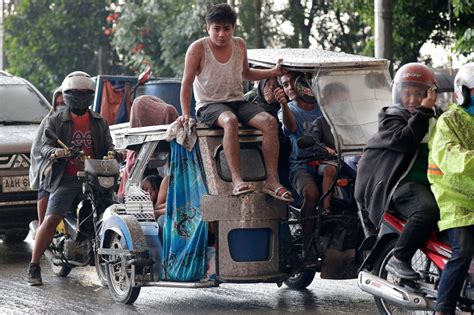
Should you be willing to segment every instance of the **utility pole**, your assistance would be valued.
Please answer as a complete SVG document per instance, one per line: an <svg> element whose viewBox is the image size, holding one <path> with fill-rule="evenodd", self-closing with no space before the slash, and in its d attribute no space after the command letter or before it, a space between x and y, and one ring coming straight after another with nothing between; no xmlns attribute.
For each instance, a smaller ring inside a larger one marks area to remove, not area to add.
<svg viewBox="0 0 474 315"><path fill-rule="evenodd" d="M375 57L387 59L391 62L390 71L393 72L393 4L394 4L393 0L374 0L375 28Z"/></svg>

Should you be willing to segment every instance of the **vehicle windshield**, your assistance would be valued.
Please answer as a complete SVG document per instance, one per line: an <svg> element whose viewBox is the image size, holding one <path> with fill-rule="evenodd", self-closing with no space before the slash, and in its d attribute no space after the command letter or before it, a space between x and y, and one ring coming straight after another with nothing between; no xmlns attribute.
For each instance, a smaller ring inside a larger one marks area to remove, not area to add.
<svg viewBox="0 0 474 315"><path fill-rule="evenodd" d="M383 69L378 70L342 70L325 73L322 73L313 80L313 88L323 111L327 118L333 126L335 132L341 149L360 148L366 145L369 138L377 131L378 125L378 113L382 107L391 105L390 77L386 74L389 73Z"/></svg>
<svg viewBox="0 0 474 315"><path fill-rule="evenodd" d="M46 103L44 99L28 86L25 84L9 84L5 85L0 85L0 97L2 109L0 112L0 124L17 123L40 123L42 119L46 116L50 109L49 104Z"/></svg>

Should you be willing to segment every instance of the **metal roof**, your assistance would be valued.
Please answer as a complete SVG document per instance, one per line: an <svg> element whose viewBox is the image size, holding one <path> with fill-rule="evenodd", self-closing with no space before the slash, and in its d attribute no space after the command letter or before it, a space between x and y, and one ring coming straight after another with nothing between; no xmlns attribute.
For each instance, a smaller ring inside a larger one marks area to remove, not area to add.
<svg viewBox="0 0 474 315"><path fill-rule="evenodd" d="M350 54L319 49L291 48L283 49L248 49L248 59L251 64L267 67L273 67L279 59L282 59L282 65L288 68L292 68L296 70L305 70L321 68L330 68L370 66L388 66L388 60L364 56Z"/></svg>

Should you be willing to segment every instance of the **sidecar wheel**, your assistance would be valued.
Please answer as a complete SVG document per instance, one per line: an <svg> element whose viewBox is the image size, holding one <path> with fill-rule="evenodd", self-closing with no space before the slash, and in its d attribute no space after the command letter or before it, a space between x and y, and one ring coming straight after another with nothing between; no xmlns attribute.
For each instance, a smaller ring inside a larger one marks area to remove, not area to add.
<svg viewBox="0 0 474 315"><path fill-rule="evenodd" d="M132 287L131 276L131 266L127 263L129 258L119 255L109 255L109 263L107 263L107 269L106 273L109 291L113 299L118 302L126 304L131 304L138 298L141 288L142 287ZM122 250L128 248L126 243L122 236L114 232L110 239L109 246L110 249Z"/></svg>
<svg viewBox="0 0 474 315"><path fill-rule="evenodd" d="M311 284L314 279L316 272L312 270L306 270L304 271L294 275L283 282L289 287L289 288L297 290L302 290L306 288Z"/></svg>

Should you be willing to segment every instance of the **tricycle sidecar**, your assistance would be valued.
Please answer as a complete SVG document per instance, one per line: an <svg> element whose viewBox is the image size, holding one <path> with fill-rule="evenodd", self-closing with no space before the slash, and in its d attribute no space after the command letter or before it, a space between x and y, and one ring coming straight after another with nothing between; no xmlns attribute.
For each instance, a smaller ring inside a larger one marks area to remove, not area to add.
<svg viewBox="0 0 474 315"><path fill-rule="evenodd" d="M177 144L166 142L168 126L130 128L126 125L111 129L116 148L137 151L137 160L125 185L125 199L123 204L113 205L107 210L102 231L102 243L98 253L108 266L109 288L114 299L124 303L134 303L142 286L208 287L224 282L272 282L280 284L285 281L290 287L303 288L310 284L316 271L320 271L324 263L326 250L331 246L331 236L315 237L315 247L319 255L312 267L305 267L301 260L301 251L298 209L260 192L266 176L261 147L261 133L257 130L241 128L238 133L241 146L241 170L244 180L254 184L256 192L240 196L232 196L231 178L222 147L223 131L198 125L196 129L196 160L205 190L191 214L187 212L184 217L198 218L190 226L199 222L206 222L206 248L200 252L200 259L210 267L207 271L199 269L199 276L179 278L170 269L170 257L177 258L164 249L170 245L159 234L164 230L165 238L169 224L159 225L155 219L151 197L140 187L144 174L151 169L165 172L170 160L174 163L173 152ZM336 138L337 160L341 168L346 157L360 155L367 140L376 130L378 110L390 102L388 64L386 60L313 50L249 50L249 62L258 66L271 67L278 58L283 58L283 66L290 70L299 72L302 80L312 90ZM346 101L326 107L320 96L326 86L337 81L347 86L350 96ZM207 259L207 227L215 237L215 259ZM352 221L357 216L353 199L342 204ZM171 200L177 200L176 191L168 190L167 212L176 210ZM334 198L344 199L344 190L334 183ZM326 223L335 225L347 220L346 225L353 223L342 216ZM176 178L180 170L171 169L170 185ZM175 266L189 264L189 257L178 262L174 261ZM182 222L175 220L174 226L181 226ZM351 246L351 252L355 251L356 246ZM171 218L167 213L165 221Z"/></svg>

